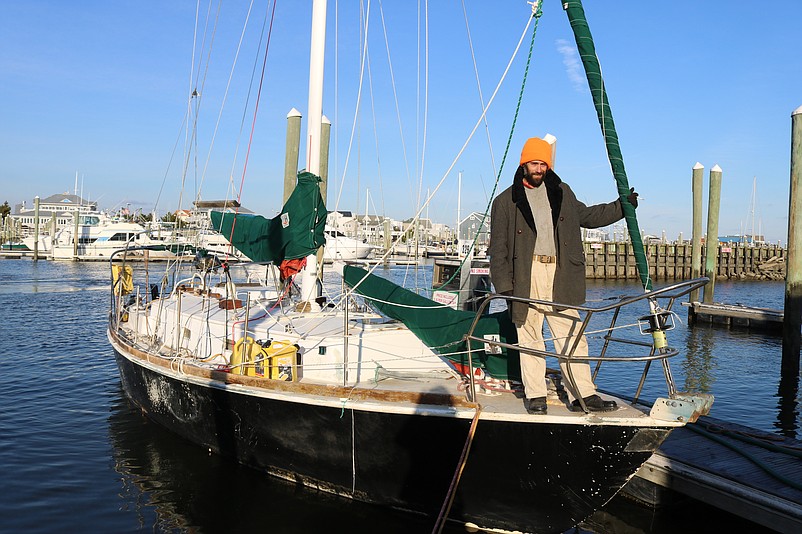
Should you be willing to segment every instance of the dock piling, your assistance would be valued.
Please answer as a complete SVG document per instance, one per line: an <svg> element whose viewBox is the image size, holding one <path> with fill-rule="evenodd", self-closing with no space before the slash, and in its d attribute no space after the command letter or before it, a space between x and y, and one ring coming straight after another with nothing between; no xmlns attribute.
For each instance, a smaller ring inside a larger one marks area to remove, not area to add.
<svg viewBox="0 0 802 534"><path fill-rule="evenodd" d="M693 204L692 227L692 243L691 276L692 280L701 276L701 243L702 231L703 195L703 181L704 167L701 163L697 162L692 169L692 200ZM689 302L699 301L699 289L694 289L689 296Z"/></svg>
<svg viewBox="0 0 802 534"><path fill-rule="evenodd" d="M783 376L797 376L800 364L800 328L802 320L802 220L797 212L802 202L802 192L800 188L802 177L802 105L792 113L792 126L788 228L788 238L786 268L786 280L784 306L783 345L781 372Z"/></svg>
<svg viewBox="0 0 802 534"><path fill-rule="evenodd" d="M297 178L298 168L301 124L301 113L293 107L287 116L286 150L285 157L284 184L283 199L282 205L286 202L295 187Z"/></svg>
<svg viewBox="0 0 802 534"><path fill-rule="evenodd" d="M321 122L320 162L320 191L324 204L327 202L327 190L329 161L331 123L329 119L324 115ZM322 271L324 263L323 259L324 247L320 247L317 252L319 276L322 280Z"/></svg>
<svg viewBox="0 0 802 534"><path fill-rule="evenodd" d="M33 262L38 261L38 250L40 215L39 208L40 210L40 200L39 196L35 196L34 201L34 237L33 258Z"/></svg>
<svg viewBox="0 0 802 534"><path fill-rule="evenodd" d="M53 258L55 242L55 238L57 231L58 224L57 217L57 213L53 211L53 215L51 219L50 240L49 259Z"/></svg>
<svg viewBox="0 0 802 534"><path fill-rule="evenodd" d="M705 243L705 274L709 279L708 284L704 287L703 294L703 302L708 303L713 303L716 274L717 270L716 268L718 244L718 228L720 205L720 197L722 174L722 170L717 164L710 170L709 177L709 195L708 210L707 233Z"/></svg>
<svg viewBox="0 0 802 534"><path fill-rule="evenodd" d="M80 241L79 232L79 212L74 210L73 215L74 224L73 237L73 261L78 261L79 247L79 239Z"/></svg>
<svg viewBox="0 0 802 534"><path fill-rule="evenodd" d="M322 118L321 130L320 171L320 175L321 181L320 185L321 193L324 203L327 202L328 167L329 152L330 148L331 122L325 115Z"/></svg>

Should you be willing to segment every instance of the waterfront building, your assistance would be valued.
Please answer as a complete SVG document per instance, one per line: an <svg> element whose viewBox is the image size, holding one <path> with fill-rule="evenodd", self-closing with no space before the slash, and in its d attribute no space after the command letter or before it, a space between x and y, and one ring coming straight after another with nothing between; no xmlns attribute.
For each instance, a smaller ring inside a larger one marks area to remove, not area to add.
<svg viewBox="0 0 802 534"><path fill-rule="evenodd" d="M85 214L97 212L97 202L84 199L79 196L66 192L61 194L56 194L40 200L39 205L39 215L40 225L51 220L55 215L57 228L62 228L73 224L74 213ZM17 227L21 227L24 231L33 229L35 225L35 201L28 205L25 201L14 206L14 210L10 215L12 221Z"/></svg>

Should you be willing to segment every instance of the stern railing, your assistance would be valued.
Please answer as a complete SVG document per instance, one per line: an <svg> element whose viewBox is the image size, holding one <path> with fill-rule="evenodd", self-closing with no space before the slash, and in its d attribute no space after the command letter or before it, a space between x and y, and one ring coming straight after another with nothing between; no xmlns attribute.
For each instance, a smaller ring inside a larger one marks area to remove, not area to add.
<svg viewBox="0 0 802 534"><path fill-rule="evenodd" d="M517 351L524 354L542 357L551 356L561 362L597 362L593 374L594 381L602 363L608 361L637 361L646 362L633 400L638 402L652 361L661 360L669 395L674 397L676 389L667 359L674 356L680 352L666 343L665 331L673 328L672 309L676 300L703 286L710 280L706 277L700 277L634 296L622 296L617 303L596 307L581 305L571 305L536 299L497 294L489 294L480 305L473 321L464 339L468 345L468 359L469 369L473 369L473 352L478 352L473 342ZM493 301L503 300L508 303L517 302L548 309L574 310L580 314L579 330L571 336L572 342L569 349L565 354L487 339L473 334L480 320ZM652 334L651 342L623 338L615 335L621 308L640 301L648 301L650 312L637 320L641 326L641 334ZM603 313L612 313L612 319L603 336L604 342L599 355L578 355L574 353L592 318ZM613 343L648 348L650 352L646 355L618 356L608 354ZM469 400L476 401L474 374L470 371L470 382L468 390ZM566 379L573 390L578 390L569 364ZM581 397L578 402L587 414L588 409ZM644 330L643 324L649 325Z"/></svg>

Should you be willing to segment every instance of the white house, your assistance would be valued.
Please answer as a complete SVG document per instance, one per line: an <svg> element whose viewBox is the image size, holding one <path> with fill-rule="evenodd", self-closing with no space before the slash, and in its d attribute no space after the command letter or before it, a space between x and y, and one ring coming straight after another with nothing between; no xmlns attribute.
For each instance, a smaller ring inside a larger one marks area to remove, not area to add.
<svg viewBox="0 0 802 534"><path fill-rule="evenodd" d="M73 224L73 213L83 214L97 211L97 202L88 201L78 196L66 193L53 195L39 201L39 222L41 226L50 221L55 214L57 226L59 228ZM20 225L26 229L33 229L35 225L35 201L28 206L24 203L15 205L14 210L10 215L12 222Z"/></svg>

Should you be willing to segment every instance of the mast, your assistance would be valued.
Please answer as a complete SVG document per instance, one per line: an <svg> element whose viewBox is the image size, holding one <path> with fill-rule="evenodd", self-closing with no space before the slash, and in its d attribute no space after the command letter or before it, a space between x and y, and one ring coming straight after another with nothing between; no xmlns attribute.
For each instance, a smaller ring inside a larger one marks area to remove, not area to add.
<svg viewBox="0 0 802 534"><path fill-rule="evenodd" d="M456 222L455 235L454 246L456 247L457 251L458 258L461 259L462 255L461 248L459 244L460 239L459 235L460 233L461 211L461 197L462 171L460 171L458 175L458 186L457 209L457 218Z"/></svg>
<svg viewBox="0 0 802 534"><path fill-rule="evenodd" d="M431 196L429 187L427 190L426 219L426 223L424 227L424 253L428 258L429 249L428 251L429 239L429 229L431 226L431 222L429 216L429 209Z"/></svg>
<svg viewBox="0 0 802 534"><path fill-rule="evenodd" d="M319 176L320 172L320 156L322 117L322 106L327 0L314 0L312 12L309 89L307 115L307 171ZM307 263L302 275L302 299L310 303L314 310L317 305L314 300L320 295L320 287L318 279L318 264L316 255L307 255Z"/></svg>

